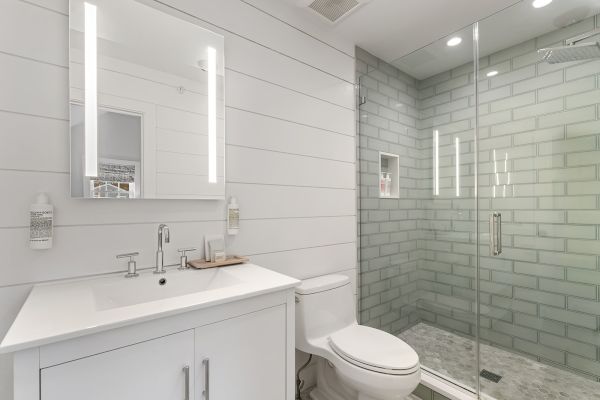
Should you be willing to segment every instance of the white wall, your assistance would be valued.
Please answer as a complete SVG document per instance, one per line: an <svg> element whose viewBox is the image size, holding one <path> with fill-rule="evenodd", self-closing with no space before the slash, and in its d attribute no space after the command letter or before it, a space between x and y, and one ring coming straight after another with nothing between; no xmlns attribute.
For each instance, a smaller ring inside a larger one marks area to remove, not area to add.
<svg viewBox="0 0 600 400"><path fill-rule="evenodd" d="M227 193L237 197L241 207L241 233L229 242L231 252L250 255L253 262L299 278L344 270L353 277L356 264L354 73L353 46L346 45L340 50L240 0L167 0L168 4L184 10L198 24L226 36L226 139ZM68 47L68 0L1 0L0 5L0 183L3 195L0 210L0 338L4 335L32 285L37 282L125 270L125 266L116 262L115 253L141 250L140 266L152 266L157 223L165 222L171 226L172 242L166 249L166 262L176 263L178 247L200 244L204 233L224 232L224 202L155 200L124 202L73 200L69 198ZM55 245L52 250L35 252L28 249L28 208L38 191L48 191L55 206ZM10 357L2 356L0 360L0 399L12 398Z"/></svg>

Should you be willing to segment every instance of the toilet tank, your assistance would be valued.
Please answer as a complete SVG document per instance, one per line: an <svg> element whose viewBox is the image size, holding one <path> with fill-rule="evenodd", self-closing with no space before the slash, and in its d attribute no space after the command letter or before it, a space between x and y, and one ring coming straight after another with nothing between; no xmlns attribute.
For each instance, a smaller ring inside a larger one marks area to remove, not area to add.
<svg viewBox="0 0 600 400"><path fill-rule="evenodd" d="M350 279L344 275L326 275L320 277L304 280L301 285L296 288L296 348L302 351L311 353L312 344L316 340L328 337L332 333L352 324L356 324L355 307L355 300Z"/></svg>

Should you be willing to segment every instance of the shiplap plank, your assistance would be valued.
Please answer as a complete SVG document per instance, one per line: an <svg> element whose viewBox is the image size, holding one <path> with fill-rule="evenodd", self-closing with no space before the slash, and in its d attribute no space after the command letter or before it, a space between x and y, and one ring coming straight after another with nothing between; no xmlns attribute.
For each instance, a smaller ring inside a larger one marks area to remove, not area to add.
<svg viewBox="0 0 600 400"><path fill-rule="evenodd" d="M285 88L232 71L226 71L226 97L228 106L271 116L352 136L355 132L354 111L295 92Z"/></svg>
<svg viewBox="0 0 600 400"><path fill-rule="evenodd" d="M230 146L227 150L226 160L227 166L227 182L237 182L270 184L355 189L355 165L350 163L314 158L240 147Z"/></svg>
<svg viewBox="0 0 600 400"><path fill-rule="evenodd" d="M238 254L250 255L313 247L325 246L352 242L356 240L356 220L354 216L343 216L339 217L328 217L281 219L240 220L240 233L229 240L229 251Z"/></svg>
<svg viewBox="0 0 600 400"><path fill-rule="evenodd" d="M355 156L355 137L335 133L316 128L265 116L237 109L227 109L226 113L227 125L227 143L233 145L264 149L283 152L349 162L354 162Z"/></svg>

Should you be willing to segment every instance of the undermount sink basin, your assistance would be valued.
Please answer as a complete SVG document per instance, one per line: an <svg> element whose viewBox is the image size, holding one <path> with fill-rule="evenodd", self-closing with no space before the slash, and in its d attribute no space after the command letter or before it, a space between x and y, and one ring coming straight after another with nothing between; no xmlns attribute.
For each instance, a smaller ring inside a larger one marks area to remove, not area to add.
<svg viewBox="0 0 600 400"><path fill-rule="evenodd" d="M117 282L97 284L91 288L97 311L106 310L182 296L224 288L241 284L241 280L222 268L215 268L210 270L196 271L174 271L167 274L141 274L138 278L123 279Z"/></svg>

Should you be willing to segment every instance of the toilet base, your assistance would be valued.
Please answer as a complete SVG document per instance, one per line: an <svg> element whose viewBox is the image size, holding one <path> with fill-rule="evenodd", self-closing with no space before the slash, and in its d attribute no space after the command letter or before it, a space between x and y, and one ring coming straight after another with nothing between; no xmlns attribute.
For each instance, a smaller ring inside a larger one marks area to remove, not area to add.
<svg viewBox="0 0 600 400"><path fill-rule="evenodd" d="M317 381L316 387L309 393L309 398L312 400L380 400L358 392L344 383L338 376L333 366L326 360L319 357L317 360L317 369L316 373Z"/></svg>

